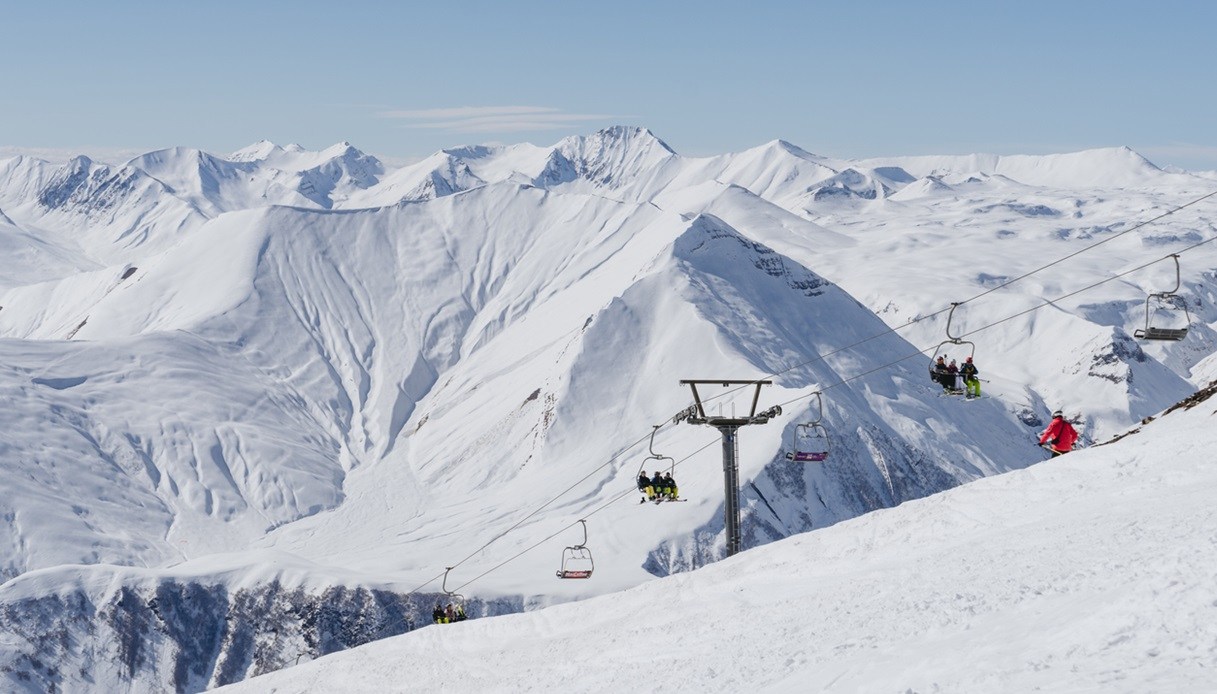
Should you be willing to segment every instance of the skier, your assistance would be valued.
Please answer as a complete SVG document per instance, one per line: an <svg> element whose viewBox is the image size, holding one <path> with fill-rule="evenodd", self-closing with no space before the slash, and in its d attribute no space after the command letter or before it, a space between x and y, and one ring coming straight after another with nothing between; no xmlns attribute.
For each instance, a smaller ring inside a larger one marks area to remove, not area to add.
<svg viewBox="0 0 1217 694"><path fill-rule="evenodd" d="M463 604L458 603L456 606L456 610L455 621L457 622L464 621L468 618Z"/></svg>
<svg viewBox="0 0 1217 694"><path fill-rule="evenodd" d="M949 392L950 388L949 374L945 361L945 357L939 356L932 368L931 379L942 386L945 392Z"/></svg>
<svg viewBox="0 0 1217 694"><path fill-rule="evenodd" d="M664 479L666 496L671 500L676 500L678 497L678 488L670 472L665 474Z"/></svg>
<svg viewBox="0 0 1217 694"><path fill-rule="evenodd" d="M445 618L444 623L452 623L456 617L456 613L454 607L452 603L448 603L444 611Z"/></svg>
<svg viewBox="0 0 1217 694"><path fill-rule="evenodd" d="M645 471L641 471L637 482L639 490L644 493L647 500L654 500L655 491L650 479L646 475Z"/></svg>
<svg viewBox="0 0 1217 694"><path fill-rule="evenodd" d="M943 385L949 384L948 390L952 394L959 394L963 393L963 389L960 377L960 371L956 363L956 360L952 359L947 368L948 375Z"/></svg>
<svg viewBox="0 0 1217 694"><path fill-rule="evenodd" d="M1041 446L1048 445L1054 457L1070 452L1078 436L1076 431L1068 421L1064 419L1060 409L1052 413L1053 419L1049 426L1042 434L1039 440Z"/></svg>
<svg viewBox="0 0 1217 694"><path fill-rule="evenodd" d="M657 470L650 482L652 487L653 495L652 499L658 502L662 500L662 490L664 486L663 478L661 472Z"/></svg>
<svg viewBox="0 0 1217 694"><path fill-rule="evenodd" d="M973 363L973 358L970 356L966 358L965 363L960 369L960 374L963 379L966 391L966 398L971 399L980 396L980 381L978 378L978 370Z"/></svg>
<svg viewBox="0 0 1217 694"><path fill-rule="evenodd" d="M446 623L446 617L444 609L438 601L433 612L433 619L436 624Z"/></svg>

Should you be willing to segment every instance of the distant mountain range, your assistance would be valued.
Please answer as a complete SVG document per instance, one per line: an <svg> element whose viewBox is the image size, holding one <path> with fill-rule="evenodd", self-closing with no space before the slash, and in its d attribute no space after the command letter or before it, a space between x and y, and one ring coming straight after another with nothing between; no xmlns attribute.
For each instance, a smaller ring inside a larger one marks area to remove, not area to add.
<svg viewBox="0 0 1217 694"><path fill-rule="evenodd" d="M615 127L555 144L454 148L397 169L343 142L318 153L262 141L227 156L174 147L110 166L80 156L62 165L24 156L0 160L0 470L0 635L0 682L45 688L202 690L425 624L446 568L481 616L612 592L723 557L721 460L716 432L670 421L691 399L679 378L771 379L760 405L783 404L784 416L740 433L746 547L753 547L1042 461L1035 439L1053 408L1066 408L1089 443L1117 434L1217 378L1217 263L1209 246L1182 254L1182 286L1193 321L1184 343L1142 343L1130 335L1145 322L1145 295L1174 285L1174 263L1166 260L1115 281L1098 282L1213 236L1211 206L1191 208L1043 270L1037 269L1210 192L1211 179L1162 170L1127 148L1044 156L912 157L846 161L817 156L784 141L713 157L682 157L647 129ZM945 395L928 379L928 358L946 337L946 308L971 298L952 317L952 332L972 342L942 347L948 358L977 357L985 398L971 402ZM596 578L576 585L555 581L553 563L586 517L597 563ZM674 458L684 504L640 505L631 490L639 471L673 464L648 452ZM832 447L826 464L794 465L785 459L800 424L818 415L817 390ZM714 393L711 406L727 413L749 408L751 393Z"/></svg>

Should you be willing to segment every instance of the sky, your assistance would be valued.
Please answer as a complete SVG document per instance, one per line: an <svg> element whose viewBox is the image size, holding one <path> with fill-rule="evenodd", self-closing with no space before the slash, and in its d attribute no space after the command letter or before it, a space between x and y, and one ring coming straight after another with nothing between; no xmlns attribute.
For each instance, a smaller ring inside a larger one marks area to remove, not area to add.
<svg viewBox="0 0 1217 694"><path fill-rule="evenodd" d="M178 145L226 153L262 139L319 149L343 140L390 160L411 161L443 148L476 143L552 142L615 124L647 126L682 155L699 156L741 150L781 138L816 153L845 158L923 154L1037 154L1126 145L1158 164L1217 170L1217 95L1212 30L1217 24L1217 3L1177 1L865 2L505 2L229 1L191 3L135 0L43 2L0 0L4 32L0 51L0 155L10 151L136 153Z"/></svg>

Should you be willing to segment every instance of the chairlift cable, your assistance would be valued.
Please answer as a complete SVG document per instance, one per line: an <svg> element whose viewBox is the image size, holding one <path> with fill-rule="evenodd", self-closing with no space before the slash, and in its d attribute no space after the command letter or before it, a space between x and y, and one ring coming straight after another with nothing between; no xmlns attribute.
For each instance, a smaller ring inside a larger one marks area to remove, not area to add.
<svg viewBox="0 0 1217 694"><path fill-rule="evenodd" d="M759 380L775 377L805 365L828 357L950 311L957 306L969 303L1079 255L1103 244L1137 230L1216 195L1216 190L1060 258L959 302L875 334L858 341L793 365ZM633 448L653 437L654 433L669 422L653 426L652 431L630 444L566 489L537 508L470 554L406 594L411 595L444 576L452 569L460 566L515 529ZM960 335L961 338L980 332L1145 268L1169 258L1170 254L1100 281ZM826 386L821 386L814 392L794 398L779 404L785 406L892 366L903 361L920 356L933 347L926 347L916 352ZM555 533L532 545L459 586L454 590L459 591L526 553L552 540L576 524L572 522ZM631 487L585 515L584 520L637 491ZM721 398L748 387L750 383L702 400L707 402ZM1217 240L1213 237L1186 247L1173 255L1178 255ZM676 462L673 467L717 443L717 438Z"/></svg>
<svg viewBox="0 0 1217 694"><path fill-rule="evenodd" d="M1112 235L1024 274L1004 282L959 303L966 304L989 294L997 291L1050 267L1058 264L1122 236L1135 231L1213 196L1217 195L1216 190L1189 202L1169 210L1158 216L1137 224L1130 228Z"/></svg>
<svg viewBox="0 0 1217 694"><path fill-rule="evenodd" d="M458 562L454 563L451 568L458 567L484 550L507 534L511 532L584 482L605 467L611 464L625 452L637 446L652 436L652 432L630 444L611 457L607 461L591 471L586 475L519 520ZM655 425L658 429L668 425L668 421L660 425Z"/></svg>
<svg viewBox="0 0 1217 694"><path fill-rule="evenodd" d="M1055 303L1142 270L1169 258L1173 255L1178 255L1217 240L1217 236L1198 242L1176 252L1148 262L1050 300L961 334L960 338L967 337L1051 305ZM924 354L935 347L927 346L915 352L826 386L820 386L816 392L806 394L778 404L782 407L813 396L818 392L822 392L895 365L901 362Z"/></svg>
<svg viewBox="0 0 1217 694"><path fill-rule="evenodd" d="M967 304L1088 251L1110 241L1140 229L1184 209L1217 195L1217 189L1200 197L1171 209L1155 217L1137 224L1125 230L1103 239L984 291L978 294L928 314L911 319L901 325L892 327L853 343L813 357L757 379L758 381L771 379L816 361L821 361L840 352L851 349L875 339L897 332L913 325L948 312L957 306ZM702 402L709 402L735 393L754 385L756 381L752 382L710 397L704 398Z"/></svg>
<svg viewBox="0 0 1217 694"><path fill-rule="evenodd" d="M406 596L416 594L423 588L441 578L449 571L460 566L518 527L544 509L580 485L599 471L615 461L628 451L649 440L653 441L654 433L673 422L668 420L661 424L652 426L652 430L632 443L623 448L602 464L515 523L511 526L450 567L407 592ZM607 506L636 491L633 487L585 516L585 519ZM573 523L523 551L528 551L552 539L574 525ZM672 463L672 468L713 444L713 441L688 456ZM459 591L485 574L484 573L454 589Z"/></svg>
<svg viewBox="0 0 1217 694"><path fill-rule="evenodd" d="M487 542L478 549L438 574L408 591L405 595L417 594L421 589L441 578L452 569L460 566L473 557L484 550L564 495L568 493L604 467L610 464L624 453L650 438L651 432L625 448L572 485ZM551 539L567 529L563 529L546 540ZM455 590L460 591L468 582Z"/></svg>
<svg viewBox="0 0 1217 694"><path fill-rule="evenodd" d="M519 552L459 586L455 589L459 591L527 553L549 542L576 525L579 520L564 526L556 532L529 546ZM630 487L583 516L583 521L621 500L637 493L636 487ZM721 443L720 439L716 438L677 461L676 465L686 461L717 443Z"/></svg>

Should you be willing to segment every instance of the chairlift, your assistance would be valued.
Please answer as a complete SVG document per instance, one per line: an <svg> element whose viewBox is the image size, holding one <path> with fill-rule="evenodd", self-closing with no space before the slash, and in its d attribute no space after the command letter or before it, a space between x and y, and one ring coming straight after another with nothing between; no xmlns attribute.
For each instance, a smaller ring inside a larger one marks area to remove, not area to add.
<svg viewBox="0 0 1217 694"><path fill-rule="evenodd" d="M448 599L457 603L463 605L464 601L464 596L451 590L447 589L446 584L449 572L456 567L446 567L446 568L441 589L447 595Z"/></svg>
<svg viewBox="0 0 1217 694"><path fill-rule="evenodd" d="M817 414L814 420L797 424L792 431L791 450L786 453L786 458L793 462L822 462L826 460L830 450L828 429L822 424L823 414L822 393L816 390Z"/></svg>
<svg viewBox="0 0 1217 694"><path fill-rule="evenodd" d="M586 548L587 538L586 520L580 519L583 530L583 541L577 545L566 547L563 552L560 569L556 572L556 576L561 579L588 579L593 575L594 563L590 549Z"/></svg>
<svg viewBox="0 0 1217 694"><path fill-rule="evenodd" d="M1173 290L1148 294L1145 305L1145 328L1134 330L1134 337L1145 340L1170 341L1179 341L1185 338L1191 322L1185 299L1177 295L1181 285L1179 255L1173 253L1170 257L1174 260L1176 272L1176 285ZM1152 315L1161 312L1168 313L1182 311L1185 322L1182 327L1164 327L1152 324ZM1155 308L1151 309L1151 303L1156 301Z"/></svg>
<svg viewBox="0 0 1217 694"><path fill-rule="evenodd" d="M650 440L649 449L649 455L643 459L637 472L635 478L639 478L648 467L648 461L655 461L656 465L651 466L658 472L666 467L669 474L674 474L675 461L673 457L660 455L653 450L655 434L662 425L653 425L653 429Z"/></svg>
<svg viewBox="0 0 1217 694"><path fill-rule="evenodd" d="M972 342L951 334L951 324L955 309L963 302L952 302L945 331L948 338L938 345L931 358L928 368L931 381L938 382L936 377L935 366L940 353L948 345L953 345L966 346L968 352L961 361L965 361L969 358L974 358L975 354L975 344ZM951 390L953 394L956 389L952 387ZM962 389L958 394L962 394Z"/></svg>
<svg viewBox="0 0 1217 694"><path fill-rule="evenodd" d="M454 608L453 613L441 608L438 602L437 604L435 622L444 624L463 621L467 619L467 615L465 609L465 600L464 596L454 591L447 588L447 579L449 574L454 567L446 567L444 575L441 589L448 598L448 608Z"/></svg>

